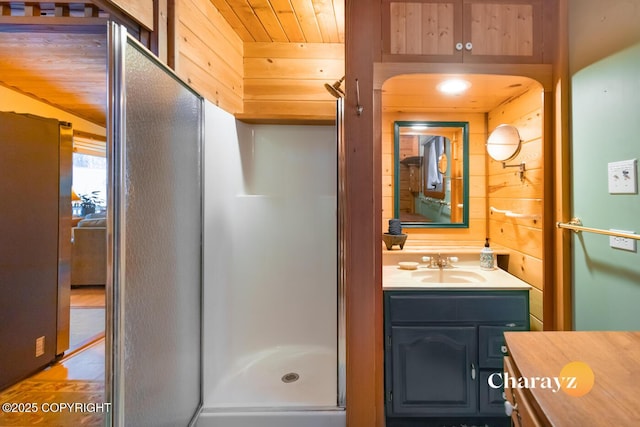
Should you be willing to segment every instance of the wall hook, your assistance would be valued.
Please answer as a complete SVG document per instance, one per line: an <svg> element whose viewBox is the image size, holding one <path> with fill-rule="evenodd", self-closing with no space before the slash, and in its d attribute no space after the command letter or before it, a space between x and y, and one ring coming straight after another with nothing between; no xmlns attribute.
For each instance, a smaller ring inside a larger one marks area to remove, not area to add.
<svg viewBox="0 0 640 427"><path fill-rule="evenodd" d="M364 109L362 105L360 105L360 100L359 83L358 79L355 79L356 85L356 102L357 100L356 111L357 115L359 116L362 114L363 110Z"/></svg>

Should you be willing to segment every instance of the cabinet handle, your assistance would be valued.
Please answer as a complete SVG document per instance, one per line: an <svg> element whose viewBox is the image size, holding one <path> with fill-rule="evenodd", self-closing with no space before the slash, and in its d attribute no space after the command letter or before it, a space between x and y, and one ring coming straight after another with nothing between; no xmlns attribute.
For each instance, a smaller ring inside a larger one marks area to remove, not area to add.
<svg viewBox="0 0 640 427"><path fill-rule="evenodd" d="M505 399L504 404L505 410L505 414L510 417L511 417L514 412L516 413L517 421L517 426L522 427L522 417L519 410L518 404L515 400L515 396L512 391L512 396L514 403L514 404ZM512 425L515 427L516 425L515 420L512 420Z"/></svg>
<svg viewBox="0 0 640 427"><path fill-rule="evenodd" d="M457 43L456 42L455 49L458 51L462 51L463 49L463 43L459 43L461 42Z"/></svg>
<svg viewBox="0 0 640 427"><path fill-rule="evenodd" d="M471 42L467 42L465 45L465 49L468 51L471 51L472 49L472 44Z"/></svg>
<svg viewBox="0 0 640 427"><path fill-rule="evenodd" d="M514 405L513 405L507 400L505 400L504 403L505 410L505 414L510 417L514 411L517 412L518 412L518 407L517 403Z"/></svg>
<svg viewBox="0 0 640 427"><path fill-rule="evenodd" d="M472 362L471 364L471 376L472 380L475 380L476 378L476 369L474 364Z"/></svg>

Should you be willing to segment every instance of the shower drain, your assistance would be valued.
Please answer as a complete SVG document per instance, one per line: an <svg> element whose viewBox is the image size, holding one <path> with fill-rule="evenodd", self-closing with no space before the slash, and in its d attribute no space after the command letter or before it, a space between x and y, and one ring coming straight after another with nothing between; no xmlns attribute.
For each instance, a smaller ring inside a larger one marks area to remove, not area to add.
<svg viewBox="0 0 640 427"><path fill-rule="evenodd" d="M298 374L294 372L290 372L292 373L288 373L282 376L281 380L285 383L292 383L296 381L300 378L299 374Z"/></svg>

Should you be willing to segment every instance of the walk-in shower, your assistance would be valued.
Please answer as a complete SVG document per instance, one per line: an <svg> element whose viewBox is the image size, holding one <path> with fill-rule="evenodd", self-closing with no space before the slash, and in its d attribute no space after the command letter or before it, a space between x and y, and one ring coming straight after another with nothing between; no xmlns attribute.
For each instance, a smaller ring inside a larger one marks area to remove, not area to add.
<svg viewBox="0 0 640 427"><path fill-rule="evenodd" d="M309 426L336 427L345 425L343 343L339 343L341 320L341 301L338 283L338 152L335 126L305 126L253 125L236 122L233 117L211 105L205 108L205 154L204 377L204 409L198 422L199 426L231 427L236 426L270 427Z"/></svg>

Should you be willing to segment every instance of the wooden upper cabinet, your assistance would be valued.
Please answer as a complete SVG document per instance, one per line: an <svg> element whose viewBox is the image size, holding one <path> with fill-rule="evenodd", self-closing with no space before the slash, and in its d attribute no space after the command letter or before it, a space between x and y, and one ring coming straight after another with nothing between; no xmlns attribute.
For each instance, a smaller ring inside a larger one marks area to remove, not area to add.
<svg viewBox="0 0 640 427"><path fill-rule="evenodd" d="M425 1L415 0L409 1L383 0L382 16L383 50L383 61L414 61L457 62L462 60L462 51L456 50L456 42L462 40L462 0L433 0Z"/></svg>
<svg viewBox="0 0 640 427"><path fill-rule="evenodd" d="M382 16L383 48L383 61L392 62L474 62L497 63L542 63L542 0L413 0L409 1L383 0Z"/></svg>
<svg viewBox="0 0 640 427"><path fill-rule="evenodd" d="M463 19L464 33L464 62L533 63L538 63L542 61L542 7L541 0L510 0L496 1L464 0ZM471 46L466 45L471 42Z"/></svg>

